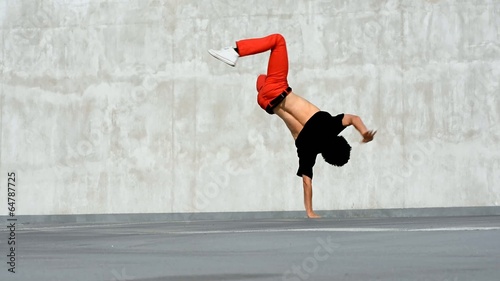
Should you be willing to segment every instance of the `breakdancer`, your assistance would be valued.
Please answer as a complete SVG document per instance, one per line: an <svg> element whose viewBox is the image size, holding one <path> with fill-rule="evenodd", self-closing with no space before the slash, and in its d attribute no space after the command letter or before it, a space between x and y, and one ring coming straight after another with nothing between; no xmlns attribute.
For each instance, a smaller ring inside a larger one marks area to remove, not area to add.
<svg viewBox="0 0 500 281"><path fill-rule="evenodd" d="M283 120L294 138L299 160L297 175L303 179L304 201L305 208L308 218L319 218L312 208L312 188L313 168L316 160L317 154L321 153L327 163L341 167L349 161L351 147L343 137L337 135L348 126L353 125L361 135L364 143L372 141L376 132L367 129L360 117L350 114L341 114L334 116L320 109L305 99L295 94L289 86L287 81L288 69L288 57L286 43L284 37L279 34L274 34L261 38L247 39L236 41L236 48L228 47L218 50L208 50L211 55L227 64L234 67L239 57L249 56L271 50L266 76L262 74L258 76L256 86L258 94L257 99L259 106L270 114L276 114Z"/></svg>

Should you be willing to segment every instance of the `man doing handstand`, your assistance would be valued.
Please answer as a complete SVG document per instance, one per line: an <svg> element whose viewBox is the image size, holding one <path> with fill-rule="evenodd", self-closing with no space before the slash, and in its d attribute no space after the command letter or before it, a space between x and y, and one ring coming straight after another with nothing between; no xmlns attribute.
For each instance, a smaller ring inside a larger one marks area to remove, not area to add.
<svg viewBox="0 0 500 281"><path fill-rule="evenodd" d="M317 107L305 99L293 93L287 82L288 68L288 58L285 38L279 34L274 34L261 38L247 39L236 41L236 48L228 47L218 50L209 50L210 55L234 67L238 58L264 52L271 51L266 75L262 74L258 76L256 86L258 94L257 98L259 106L268 113L278 115L285 123L294 138L299 160L297 175L303 179L304 203L308 218L320 218L313 210L312 203L312 189L313 167L315 163L317 154L321 153L327 163L337 166L342 166L348 162L351 148L346 139L337 135L348 126L353 125L362 136L362 142L370 142L377 131L369 131L365 126L360 117L350 114L341 114L333 116Z"/></svg>

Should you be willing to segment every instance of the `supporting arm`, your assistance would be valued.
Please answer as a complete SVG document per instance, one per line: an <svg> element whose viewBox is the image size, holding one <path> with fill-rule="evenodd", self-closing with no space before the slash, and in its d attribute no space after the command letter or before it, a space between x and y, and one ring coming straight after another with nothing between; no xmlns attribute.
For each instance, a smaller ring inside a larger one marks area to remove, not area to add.
<svg viewBox="0 0 500 281"><path fill-rule="evenodd" d="M306 211L308 218L320 218L320 216L316 214L313 210L312 205L312 179L309 177L305 175L302 176L303 179L304 197L304 203Z"/></svg>

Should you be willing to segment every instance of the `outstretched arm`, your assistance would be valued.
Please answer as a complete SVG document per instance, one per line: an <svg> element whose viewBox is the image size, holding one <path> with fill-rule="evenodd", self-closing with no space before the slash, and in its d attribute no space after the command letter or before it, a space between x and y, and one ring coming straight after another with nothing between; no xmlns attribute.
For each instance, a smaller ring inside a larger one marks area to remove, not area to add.
<svg viewBox="0 0 500 281"><path fill-rule="evenodd" d="M356 129L362 136L363 138L362 142L366 143L371 141L376 133L376 131L370 130L367 129L360 117L355 115L349 114L344 114L344 116L342 120L342 125L347 126L353 125Z"/></svg>
<svg viewBox="0 0 500 281"><path fill-rule="evenodd" d="M303 175L302 178L303 178L304 198L304 203L306 211L308 218L320 218L320 216L316 214L313 210L312 205L312 180L309 176Z"/></svg>

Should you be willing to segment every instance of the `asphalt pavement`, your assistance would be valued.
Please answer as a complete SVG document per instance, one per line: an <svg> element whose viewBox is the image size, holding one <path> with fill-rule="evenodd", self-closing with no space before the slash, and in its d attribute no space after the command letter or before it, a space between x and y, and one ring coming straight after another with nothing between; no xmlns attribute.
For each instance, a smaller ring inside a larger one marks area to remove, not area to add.
<svg viewBox="0 0 500 281"><path fill-rule="evenodd" d="M12 252L8 243L11 230L4 228L0 231L1 255L4 261L0 269L0 280L74 281L177 280L202 280L206 281L241 280L428 280L450 281L500 280L500 216L476 217L379 218L365 219L290 219L156 222L152 223L82 224L52 224L18 225L15 231L15 273L9 272Z"/></svg>

